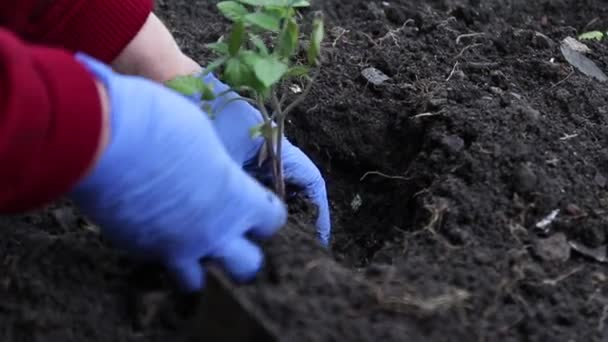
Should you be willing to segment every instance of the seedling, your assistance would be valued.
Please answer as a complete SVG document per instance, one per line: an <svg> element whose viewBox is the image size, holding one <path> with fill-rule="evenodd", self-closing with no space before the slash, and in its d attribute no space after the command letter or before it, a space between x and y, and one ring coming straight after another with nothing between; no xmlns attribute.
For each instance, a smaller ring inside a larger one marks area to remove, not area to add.
<svg viewBox="0 0 608 342"><path fill-rule="evenodd" d="M607 34L608 36L608 32L605 33L600 31L589 31L591 32L586 32L578 36L579 40L594 40L601 41Z"/></svg>
<svg viewBox="0 0 608 342"><path fill-rule="evenodd" d="M318 74L321 45L324 35L324 25L321 12L315 13L307 44L300 40L300 28L297 9L310 6L308 0L237 0L233 1L222 1L217 4L219 11L232 22L231 31L218 41L207 46L219 56L207 66L203 76L208 73L215 72L221 80L244 96L225 102L227 104L235 100L243 100L251 103L259 108L264 122L250 129L252 137L264 136L265 142L258 159L259 166L268 160L272 170L275 192L283 199L285 195L285 187L281 155L286 116L308 96ZM197 93L202 94L202 107L213 118L214 114L206 101L210 101L226 93L214 94L213 89L202 81L202 77L186 76L167 81L167 86L183 94L190 95ZM290 101L288 92L279 93L286 80L300 78L305 84L302 91ZM302 45L307 45L305 49L306 56L300 59L298 55ZM266 104L270 104L271 112L266 108ZM223 107L215 110L221 111Z"/></svg>

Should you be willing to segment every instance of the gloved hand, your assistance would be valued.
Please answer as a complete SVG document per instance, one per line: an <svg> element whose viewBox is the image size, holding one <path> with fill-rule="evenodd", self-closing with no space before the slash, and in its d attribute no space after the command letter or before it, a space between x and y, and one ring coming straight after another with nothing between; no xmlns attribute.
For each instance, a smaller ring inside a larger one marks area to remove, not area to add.
<svg viewBox="0 0 608 342"><path fill-rule="evenodd" d="M227 105L223 105L229 100L239 96L236 92L230 92L221 97L209 102L215 116L212 122L219 136L233 159L247 170L257 174L263 171L270 177L270 170L260 170L257 166L257 158L264 141L263 137L251 138L250 129L263 122L262 114L246 101L235 101ZM331 228L329 207L325 182L319 170L309 158L298 148L289 142L286 138L282 136L283 142L282 155L285 181L303 189L304 194L318 207L318 216L316 224L319 239L323 245L328 246L330 241ZM216 95L226 91L229 87L216 78L213 74L209 73L202 78L205 83L212 85L213 90ZM200 103L201 94L190 96L196 103ZM221 113L216 111L221 109Z"/></svg>
<svg viewBox="0 0 608 342"><path fill-rule="evenodd" d="M94 170L79 183L69 195L85 214L101 226L103 235L115 245L141 260L159 262L168 268L185 291L200 290L204 285L204 271L200 259L209 259L217 262L237 281L249 281L259 270L263 262L262 251L247 237L266 238L276 232L286 221L286 207L280 200L250 176L230 158L207 117L196 105L158 84L139 78L115 74L106 66L84 55L79 58L107 88L110 101L111 139Z"/></svg>

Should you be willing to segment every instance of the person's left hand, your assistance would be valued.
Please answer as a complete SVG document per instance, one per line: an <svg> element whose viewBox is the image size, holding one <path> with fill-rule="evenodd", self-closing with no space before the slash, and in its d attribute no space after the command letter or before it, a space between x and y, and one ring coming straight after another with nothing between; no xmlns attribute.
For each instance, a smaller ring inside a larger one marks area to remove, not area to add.
<svg viewBox="0 0 608 342"><path fill-rule="evenodd" d="M212 122L219 136L232 158L250 172L256 174L263 172L269 175L269 171L260 169L257 165L257 159L264 142L264 137L251 138L250 129L263 122L262 114L246 101L233 101L226 105L227 101L240 96L234 92L229 92L221 97L209 102L213 110L214 118ZM316 226L319 239L324 246L329 246L331 230L330 214L325 182L319 170L315 165L299 148L295 146L286 138L282 136L283 142L282 156L284 167L284 173L285 181L302 189L304 194L318 207L318 215ZM229 89L228 85L224 84L211 73L203 77L204 82L211 85L215 94L219 94ZM199 104L200 94L190 97Z"/></svg>

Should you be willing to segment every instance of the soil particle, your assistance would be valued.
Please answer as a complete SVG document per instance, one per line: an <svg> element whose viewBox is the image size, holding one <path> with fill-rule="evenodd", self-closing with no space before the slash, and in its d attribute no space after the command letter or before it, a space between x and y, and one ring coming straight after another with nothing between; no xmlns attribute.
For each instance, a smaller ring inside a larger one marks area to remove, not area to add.
<svg viewBox="0 0 608 342"><path fill-rule="evenodd" d="M519 193L525 194L534 191L538 182L538 178L533 170L533 166L527 163L523 164L520 164L516 169L513 176L515 181L515 190Z"/></svg>
<svg viewBox="0 0 608 342"><path fill-rule="evenodd" d="M545 261L567 261L570 257L570 246L568 243L566 235L562 233L558 233L546 238L542 238L538 239L535 243L535 251L538 256Z"/></svg>
<svg viewBox="0 0 608 342"><path fill-rule="evenodd" d="M313 10L303 10L304 17L322 9L328 19L323 72L308 99L291 115L286 135L318 164L328 185L333 221L333 246L327 251L315 242L310 207L293 205L289 225L265 247L274 271L238 289L260 310L262 319L277 326L286 341L518 341L605 341L608 337L605 263L606 227L608 204L604 181L596 181L608 166L608 96L608 86L576 70L565 60L556 42L589 30L605 30L608 26L608 7L603 0L507 1L467 1L463 0L393 1L313 1ZM177 295L161 270L140 272L140 267L109 247L84 219L56 210L70 206L61 201L49 209L14 217L0 217L0 295L0 340L5 341L182 341L196 329L196 302ZM204 65L212 58L204 43L218 40L230 24L219 16L212 0L157 0L156 11L176 37L185 52ZM588 42L592 52L585 56L604 72L608 69L608 45L604 42ZM391 78L380 86L367 86L360 74L365 68L376 68ZM550 223L548 240L533 226L555 210L573 204L581 210L564 210ZM566 257L562 236L588 254ZM356 212L350 206L357 193L364 200Z"/></svg>

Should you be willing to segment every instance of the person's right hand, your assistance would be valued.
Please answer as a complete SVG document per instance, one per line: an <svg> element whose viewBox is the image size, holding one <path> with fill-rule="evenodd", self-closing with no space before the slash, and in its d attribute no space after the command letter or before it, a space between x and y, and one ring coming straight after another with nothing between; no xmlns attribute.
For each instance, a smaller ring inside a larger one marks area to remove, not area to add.
<svg viewBox="0 0 608 342"><path fill-rule="evenodd" d="M158 84L140 78L116 74L107 66L84 55L78 55L78 59L90 70L107 89L110 105L110 140L93 171L73 189L69 196L84 213L101 226L102 233L110 242L139 259L161 263L169 270L183 290L196 291L204 287L204 271L200 259L216 260L236 281L248 281L258 272L263 262L262 251L249 238L266 238L275 233L286 221L286 207L278 198L247 174L227 153L206 115L192 102Z"/></svg>

